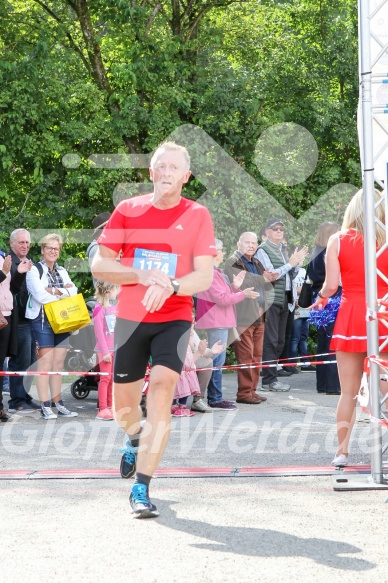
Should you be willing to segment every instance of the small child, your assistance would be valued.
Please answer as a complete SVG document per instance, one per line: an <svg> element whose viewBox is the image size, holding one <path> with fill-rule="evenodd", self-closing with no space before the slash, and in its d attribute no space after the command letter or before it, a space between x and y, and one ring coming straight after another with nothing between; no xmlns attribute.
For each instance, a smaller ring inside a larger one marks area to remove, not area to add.
<svg viewBox="0 0 388 583"><path fill-rule="evenodd" d="M214 411L206 405L202 399L206 390L211 374L211 369L203 380L203 388L199 381L196 361L202 357L204 367L212 367L213 363L211 356L218 354L225 349L225 345L222 345L218 340L209 350L206 340L200 340L194 328L194 317L190 333L190 339L181 375L176 386L173 403L171 411L172 416L186 417L195 415L195 412L187 407L188 396L193 395L193 402L195 410L203 413Z"/></svg>
<svg viewBox="0 0 388 583"><path fill-rule="evenodd" d="M185 360L183 364L182 372L176 386L171 412L172 416L186 417L195 415L195 412L190 410L186 405L189 395L201 396L201 392L196 370L193 352L195 342L193 326L190 334L190 339L186 354Z"/></svg>
<svg viewBox="0 0 388 583"><path fill-rule="evenodd" d="M112 401L112 378L113 362L114 334L116 307L113 303L116 299L119 288L120 287L97 279L95 296L97 303L93 311L94 328L96 340L95 350L97 354L100 372L106 372L110 375L100 377L98 388L99 411L97 412L96 419L103 420L113 420Z"/></svg>

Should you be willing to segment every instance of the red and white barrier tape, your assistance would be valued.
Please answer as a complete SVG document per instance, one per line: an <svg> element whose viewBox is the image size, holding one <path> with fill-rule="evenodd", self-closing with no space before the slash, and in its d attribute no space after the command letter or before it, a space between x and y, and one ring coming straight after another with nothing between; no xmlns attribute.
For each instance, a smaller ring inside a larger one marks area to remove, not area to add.
<svg viewBox="0 0 388 583"><path fill-rule="evenodd" d="M383 416L380 418L373 416L370 409L370 394L367 379L370 375L370 362L377 364L381 368L388 372L388 361L377 357L376 355L371 355L365 358L364 365L364 372L359 392L357 397L360 404L361 411L368 415L371 423L388 427L388 420L387 411L383 412ZM380 408L385 401L385 398L380 404Z"/></svg>
<svg viewBox="0 0 388 583"><path fill-rule="evenodd" d="M253 369L260 368L258 369L278 367L277 361L273 364L264 364L256 362L252 362L254 363L249 363L233 365L227 365L216 367L206 367L198 369L194 369L183 371L186 372L197 371L234 370L249 369ZM315 361L311 364L316 365L326 365L335 364L337 363L336 359L331 361ZM292 363L286 362L281 364L282 366L295 367L301 363Z"/></svg>
<svg viewBox="0 0 388 583"><path fill-rule="evenodd" d="M303 356L289 357L285 358L281 358L276 361L277 363L288 366L288 363L290 363L290 361L309 360L320 357L329 356L334 356L336 352L328 352L330 353L311 354ZM276 362L273 360L270 360L266 361L262 361L263 364L274 362Z"/></svg>
<svg viewBox="0 0 388 583"><path fill-rule="evenodd" d="M369 419L371 423L388 427L388 420L384 418L380 418L380 419L373 416L372 416L371 412L368 408L364 407L360 407L361 411L369 416Z"/></svg>
<svg viewBox="0 0 388 583"><path fill-rule="evenodd" d="M366 361L372 362L376 364L382 368L388 373L388 360L382 359L374 355L372 355L368 357L367 356ZM369 374L369 369L367 370L368 374Z"/></svg>
<svg viewBox="0 0 388 583"><path fill-rule="evenodd" d="M313 358L325 356L333 356L334 353L321 353L321 354L293 357L289 359L280 359L277 361L267 361L247 363L232 365L226 365L215 367L210 367L198 369L192 369L193 371L198 370L203 371L251 369L259 368L261 369L266 368L277 367L280 362L282 366L295 367L302 364L299 360L301 359L310 360ZM74 376L108 376L110 373L76 371L56 372L20 371L0 371L0 376L17 376L40 375L44 376L49 375ZM328 361L314 361L312 365L323 365L336 364L337 360L332 360ZM290 362L293 360L299 362ZM187 373L191 371L183 371Z"/></svg>
<svg viewBox="0 0 388 583"><path fill-rule="evenodd" d="M376 311L369 308L367 308L366 320L369 321L374 320L378 320L387 321L388 319L388 312L384 309L380 311ZM388 301L385 300L377 299L377 304L379 307L388 308Z"/></svg>
<svg viewBox="0 0 388 583"><path fill-rule="evenodd" d="M109 376L110 373L106 372L90 372L68 371L64 372L48 371L50 372L44 371L0 371L0 376L37 376L35 375L44 376L52 376L56 375L65 376Z"/></svg>

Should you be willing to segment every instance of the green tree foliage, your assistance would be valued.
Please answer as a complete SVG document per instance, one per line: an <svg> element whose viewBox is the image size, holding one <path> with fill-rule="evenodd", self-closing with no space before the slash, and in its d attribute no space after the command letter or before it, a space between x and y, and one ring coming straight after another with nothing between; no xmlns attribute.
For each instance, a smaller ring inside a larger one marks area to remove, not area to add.
<svg viewBox="0 0 388 583"><path fill-rule="evenodd" d="M89 162L90 155L148 153L182 124L197 124L296 218L332 186L342 182L358 184L360 177L355 116L358 93L357 66L357 14L355 1L303 0L288 1L219 0L0 0L0 189L3 224L1 246L6 245L7 233L21 225L33 229L90 228L93 215L113 208L112 195L118 184L148 181L146 169L97 167ZM294 122L310 131L318 144L319 158L314 173L299 185L274 184L267 180L255 163L255 146L262 132L275 123ZM236 232L248 229L258 230L272 208L256 208L260 201L238 172L231 180L228 162L221 166L207 168L213 190L205 198L216 220L217 230L230 248L234 244ZM206 190L195 176L188 187L189 196L196 198ZM74 167L64 167L62 158L71 153L76 154ZM72 254L85 254L86 244Z"/></svg>

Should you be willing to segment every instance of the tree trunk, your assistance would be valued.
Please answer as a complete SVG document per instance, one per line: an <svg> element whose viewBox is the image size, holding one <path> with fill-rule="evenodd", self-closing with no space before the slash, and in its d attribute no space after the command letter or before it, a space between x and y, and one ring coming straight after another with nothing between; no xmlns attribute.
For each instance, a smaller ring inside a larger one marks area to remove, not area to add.
<svg viewBox="0 0 388 583"><path fill-rule="evenodd" d="M109 98L112 93L112 89L107 74L99 45L97 41L90 15L87 0L68 0L68 2L75 11L79 21L92 72L92 75L97 86L100 90L106 93L107 97L106 101L108 110L114 115L121 115L120 106L116 103L109 104ZM142 152L142 148L135 137L130 138L122 134L122 138L130 153Z"/></svg>
<svg viewBox="0 0 388 583"><path fill-rule="evenodd" d="M93 77L98 87L109 94L111 93L111 89L102 58L100 47L97 43L86 0L75 0L72 4L79 20L83 37L88 55L92 70Z"/></svg>

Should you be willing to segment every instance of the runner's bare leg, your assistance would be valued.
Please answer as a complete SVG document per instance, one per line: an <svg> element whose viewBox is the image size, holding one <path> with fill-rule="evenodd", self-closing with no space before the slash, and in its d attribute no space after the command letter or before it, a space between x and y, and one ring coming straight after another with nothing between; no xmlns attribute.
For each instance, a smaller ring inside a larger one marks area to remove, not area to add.
<svg viewBox="0 0 388 583"><path fill-rule="evenodd" d="M115 419L119 426L129 435L136 435L140 430L140 423L142 416L142 412L140 406L142 391L144 383L144 379L139 380L131 383L113 383L113 407Z"/></svg>
<svg viewBox="0 0 388 583"><path fill-rule="evenodd" d="M157 468L169 438L171 421L171 407L174 395L176 384L179 378L179 374L172 370L161 365L157 365L151 369L149 390L147 396L147 418L140 439L140 444L137 465L137 472L151 476Z"/></svg>
<svg viewBox="0 0 388 583"><path fill-rule="evenodd" d="M179 378L179 374L168 368L157 364L151 371L149 387L147 397L147 418L140 439L139 450L136 467L136 472L151 476L157 468L169 438L171 418L171 407L176 384ZM115 419L122 429L129 435L134 435L140 431L140 423L142 415L140 404L142 389L144 383L143 379L134 383L114 384L114 403Z"/></svg>

